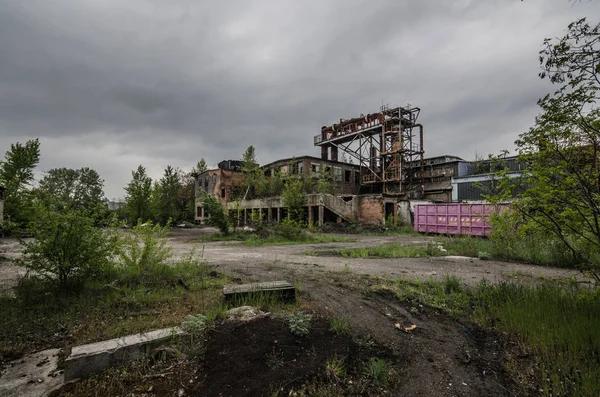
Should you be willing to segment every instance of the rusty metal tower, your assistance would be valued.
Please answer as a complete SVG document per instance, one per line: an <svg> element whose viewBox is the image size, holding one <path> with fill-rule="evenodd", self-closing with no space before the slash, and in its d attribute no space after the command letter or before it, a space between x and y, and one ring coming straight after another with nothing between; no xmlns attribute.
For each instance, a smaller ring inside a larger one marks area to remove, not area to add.
<svg viewBox="0 0 600 397"><path fill-rule="evenodd" d="M419 108L408 105L407 107L394 107L382 106L380 112L349 119L340 119L339 123L322 127L321 134L314 136L314 145L321 147L321 158L327 160L338 161L338 149L342 151L358 161L361 168L361 184L379 187L382 193L389 195L406 195L411 191L419 191L423 193L422 183L424 170L423 155L423 126L416 122L420 112ZM418 136L414 133L418 128Z"/></svg>

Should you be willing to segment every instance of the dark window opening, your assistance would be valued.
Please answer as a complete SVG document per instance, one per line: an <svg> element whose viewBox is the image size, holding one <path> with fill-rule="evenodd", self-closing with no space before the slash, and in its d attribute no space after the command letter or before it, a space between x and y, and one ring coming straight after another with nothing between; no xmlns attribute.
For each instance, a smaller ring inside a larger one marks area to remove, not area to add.
<svg viewBox="0 0 600 397"><path fill-rule="evenodd" d="M221 198L225 198L225 188L222 188L221 191Z"/></svg>
<svg viewBox="0 0 600 397"><path fill-rule="evenodd" d="M360 184L360 173L359 171L355 171L354 174L354 180L355 184Z"/></svg>
<svg viewBox="0 0 600 397"><path fill-rule="evenodd" d="M350 170L345 170L345 177L344 181L347 183L351 183L351 177L352 171Z"/></svg>

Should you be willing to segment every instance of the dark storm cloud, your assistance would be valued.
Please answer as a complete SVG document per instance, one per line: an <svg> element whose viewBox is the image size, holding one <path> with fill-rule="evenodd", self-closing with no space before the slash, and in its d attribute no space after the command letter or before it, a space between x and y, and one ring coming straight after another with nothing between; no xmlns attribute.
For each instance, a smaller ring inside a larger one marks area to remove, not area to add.
<svg viewBox="0 0 600 397"><path fill-rule="evenodd" d="M537 111L535 100L553 88L537 79L537 52L544 37L561 35L569 21L583 15L598 15L600 2L572 4L565 0L499 1L341 1L232 1L228 2L113 0L0 1L0 149L12 142L38 136L42 138L42 170L60 166L96 168L106 179L108 196L122 195L121 188L130 177L130 170L142 163L157 177L166 164L189 168L202 156L212 165L224 158L237 158L249 144L255 145L261 163L296 154L317 154L311 143L322 125L377 110L382 103L397 105L413 104L422 108L421 121L426 127L425 147L427 155L447 153L469 157L510 148L516 136L530 126Z"/></svg>

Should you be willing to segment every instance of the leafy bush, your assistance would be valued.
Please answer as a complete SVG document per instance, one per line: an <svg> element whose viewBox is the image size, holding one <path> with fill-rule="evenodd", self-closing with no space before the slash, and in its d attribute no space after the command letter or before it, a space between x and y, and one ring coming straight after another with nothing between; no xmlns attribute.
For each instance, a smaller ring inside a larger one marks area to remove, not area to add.
<svg viewBox="0 0 600 397"><path fill-rule="evenodd" d="M303 226L302 222L297 221L292 219L283 219L280 224L277 225L277 233L287 239L292 240L297 240L302 234L302 226Z"/></svg>
<svg viewBox="0 0 600 397"><path fill-rule="evenodd" d="M35 239L30 242L24 242L23 257L16 262L35 275L43 277L58 283L60 290L66 290L78 283L81 284L86 280L103 274L112 268L114 255L119 251L119 238L117 230L111 227L102 229L94 227L94 220L87 212L74 210L53 211L39 207L37 212L36 220L30 224L30 230Z"/></svg>
<svg viewBox="0 0 600 397"><path fill-rule="evenodd" d="M311 325L312 316L304 313L303 311L299 311L289 317L288 321L288 325L292 333L297 336L302 337L308 335L310 331Z"/></svg>
<svg viewBox="0 0 600 397"><path fill-rule="evenodd" d="M143 224L139 220L137 224L130 233L126 234L122 237L122 248L119 253L122 264L127 268L137 274L143 274L147 275L155 273L166 266L166 261L171 258L171 248L167 246L167 241L166 236L168 232L168 226L162 227L159 224L153 225L151 221Z"/></svg>

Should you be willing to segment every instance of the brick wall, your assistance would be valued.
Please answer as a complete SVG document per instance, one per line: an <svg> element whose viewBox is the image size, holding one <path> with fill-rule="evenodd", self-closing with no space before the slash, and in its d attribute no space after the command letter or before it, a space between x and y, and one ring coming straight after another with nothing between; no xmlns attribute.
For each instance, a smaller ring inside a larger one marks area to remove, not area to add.
<svg viewBox="0 0 600 397"><path fill-rule="evenodd" d="M381 196L360 196L360 202L359 206L360 210L360 214L359 219L361 223L374 224L382 224L383 220L383 210L384 212L383 200Z"/></svg>

